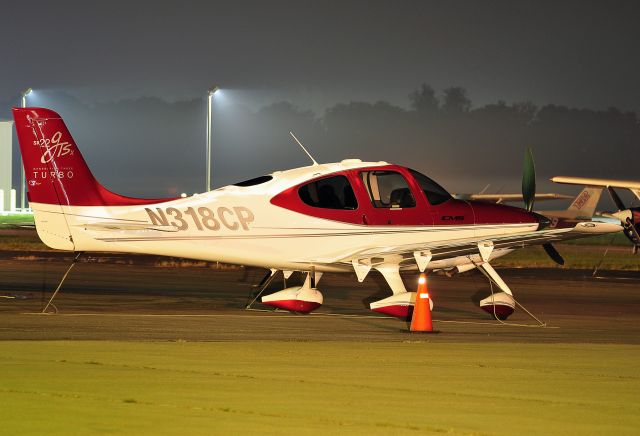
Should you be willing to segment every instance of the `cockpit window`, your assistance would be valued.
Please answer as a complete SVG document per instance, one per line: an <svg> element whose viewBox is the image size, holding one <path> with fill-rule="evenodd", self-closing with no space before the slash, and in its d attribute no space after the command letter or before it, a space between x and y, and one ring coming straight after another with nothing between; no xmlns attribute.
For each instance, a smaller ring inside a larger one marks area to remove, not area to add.
<svg viewBox="0 0 640 436"><path fill-rule="evenodd" d="M307 184L299 188L298 192L301 199L304 203L310 206L320 208L331 209L354 210L358 208L358 204L353 190L347 178L341 175L321 179Z"/></svg>
<svg viewBox="0 0 640 436"><path fill-rule="evenodd" d="M265 183L273 179L273 177L269 175L263 175L265 176L260 176L255 178L240 182L233 184L233 186L246 187L253 186Z"/></svg>
<svg viewBox="0 0 640 436"><path fill-rule="evenodd" d="M406 180L400 173L392 171L363 171L360 175L366 187L373 205L375 208L408 208L415 207L416 203Z"/></svg>
<svg viewBox="0 0 640 436"><path fill-rule="evenodd" d="M447 191L434 181L428 177L414 170L409 169L410 172L420 187L424 192L428 200L431 205L438 205L447 201L452 198L450 194Z"/></svg>

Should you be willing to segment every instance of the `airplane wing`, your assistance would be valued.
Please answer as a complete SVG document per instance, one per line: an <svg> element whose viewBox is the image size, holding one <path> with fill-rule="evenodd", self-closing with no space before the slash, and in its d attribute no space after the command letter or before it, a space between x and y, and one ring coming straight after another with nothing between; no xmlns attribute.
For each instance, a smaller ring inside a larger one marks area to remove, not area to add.
<svg viewBox="0 0 640 436"><path fill-rule="evenodd" d="M489 194L479 193L477 194L452 194L454 198L463 200L480 201L494 203L498 203L496 204L507 202L523 201L523 196L519 193ZM535 196L535 201L555 200L562 199L572 199L572 196L556 193L537 193Z"/></svg>
<svg viewBox="0 0 640 436"><path fill-rule="evenodd" d="M394 257L401 262L408 261L415 261L414 253L428 251L432 256L432 260L444 259L475 254L479 252L478 244L489 240L493 243L494 249L514 249L532 245L540 245L600 234L621 231L622 227L616 224L599 222L580 222L571 227L556 229L546 229L538 231L493 238L478 238L422 244L411 244L381 247L372 247L347 253L336 253L333 257L300 260L296 260L302 262L351 264L368 258L372 265L385 262L389 258Z"/></svg>
<svg viewBox="0 0 640 436"><path fill-rule="evenodd" d="M575 177L557 176L551 178L551 181L555 183L576 185L597 186L609 188L620 188L627 189L633 193L640 200L640 181L619 180L611 179L586 178L580 177Z"/></svg>

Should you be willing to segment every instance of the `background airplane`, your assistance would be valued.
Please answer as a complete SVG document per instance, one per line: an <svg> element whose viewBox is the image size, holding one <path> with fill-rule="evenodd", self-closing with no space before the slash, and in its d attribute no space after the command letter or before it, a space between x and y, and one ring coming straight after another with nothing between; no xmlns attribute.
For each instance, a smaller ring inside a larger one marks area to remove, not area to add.
<svg viewBox="0 0 640 436"><path fill-rule="evenodd" d="M633 253L636 254L640 247L640 207L627 207L617 193L614 188L627 189L635 196L637 200L640 200L640 182L636 181L608 179L557 176L550 179L553 182L562 184L581 185L586 185L586 189L602 189L606 188L610 195L618 210L615 212L599 212L599 216L621 222L624 228L624 233L633 245Z"/></svg>

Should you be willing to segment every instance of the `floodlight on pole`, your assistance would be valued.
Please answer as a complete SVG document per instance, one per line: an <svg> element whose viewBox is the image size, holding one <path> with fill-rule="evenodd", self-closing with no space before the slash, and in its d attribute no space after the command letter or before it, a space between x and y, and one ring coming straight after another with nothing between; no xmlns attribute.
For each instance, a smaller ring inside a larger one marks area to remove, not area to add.
<svg viewBox="0 0 640 436"><path fill-rule="evenodd" d="M25 108L26 106L26 97L33 92L33 90L32 88L28 88L21 93L22 97L22 108Z"/></svg>
<svg viewBox="0 0 640 436"><path fill-rule="evenodd" d="M21 193L20 202L22 211L24 211L26 204L26 178L24 168L21 160ZM33 92L32 88L28 88L21 93L22 97L21 104L22 108L26 108L26 100L27 96Z"/></svg>
<svg viewBox="0 0 640 436"><path fill-rule="evenodd" d="M207 102L207 119L206 142L206 192L211 191L211 153L212 145L211 147L212 137L212 102L214 94L219 90L219 86L215 85L208 89Z"/></svg>

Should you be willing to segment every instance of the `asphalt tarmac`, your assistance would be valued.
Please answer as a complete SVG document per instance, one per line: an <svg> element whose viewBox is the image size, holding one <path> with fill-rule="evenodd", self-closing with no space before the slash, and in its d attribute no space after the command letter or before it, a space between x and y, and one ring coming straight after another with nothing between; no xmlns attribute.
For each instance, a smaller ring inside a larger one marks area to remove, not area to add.
<svg viewBox="0 0 640 436"><path fill-rule="evenodd" d="M595 343L640 344L640 272L602 272L595 278L587 271L552 269L503 269L499 271L514 292L518 302L546 324L543 328L520 308L504 325L492 319L478 308L477 302L491 293L487 280L476 271L453 277L430 275L428 281L429 291L435 303L433 315L437 335L408 334L406 322L376 314L367 309L369 302L389 296L390 292L381 276L373 271L363 283L358 283L354 274L325 274L317 287L324 293L325 304L313 314L303 315L274 310L255 302L249 311L245 309L265 271L260 269L218 267L214 264L194 263L172 259L138 256L89 256L77 263L54 302L57 314L40 314L71 260L70 254L5 252L0 254L0 340L250 341L261 340L293 341L404 341L417 339L438 342L470 342ZM409 290L417 285L417 274L402 275ZM283 288L282 275L274 280L266 294ZM302 281L302 275L296 273L288 281L289 286Z"/></svg>

